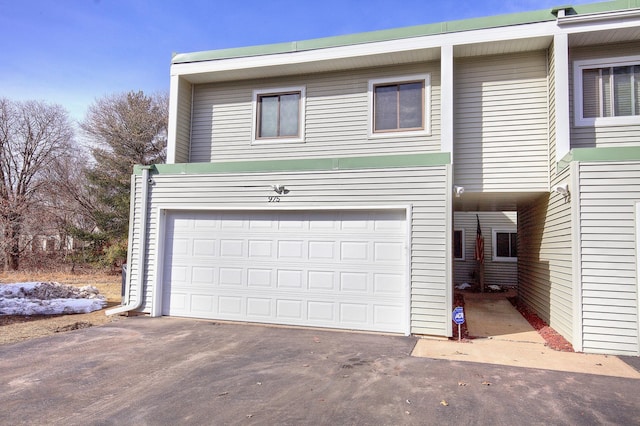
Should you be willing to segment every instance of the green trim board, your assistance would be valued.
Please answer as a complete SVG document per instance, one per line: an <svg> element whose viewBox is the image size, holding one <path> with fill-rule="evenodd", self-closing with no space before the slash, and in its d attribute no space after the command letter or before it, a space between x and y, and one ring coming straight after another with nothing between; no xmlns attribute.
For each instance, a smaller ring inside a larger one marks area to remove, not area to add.
<svg viewBox="0 0 640 426"><path fill-rule="evenodd" d="M200 174L235 173L286 172L327 171L340 170L379 169L439 166L450 164L451 160L451 153L434 153L403 155L372 156L310 159L241 161L235 162L195 163L159 164L152 166L151 174L185 174L189 175ZM135 165L133 174L140 175L143 168L148 166Z"/></svg>
<svg viewBox="0 0 640 426"><path fill-rule="evenodd" d="M633 146L629 147L618 147L596 148L574 148L558 162L557 167L558 172L563 170L565 168L572 162L596 162L619 161L640 161L640 146Z"/></svg>
<svg viewBox="0 0 640 426"><path fill-rule="evenodd" d="M552 21L556 20L555 12L560 8L553 8L533 11L499 15L398 28L307 40L273 44L187 53L177 53L173 55L171 63L176 64L256 56L314 50L333 47L337 47L426 36L450 33ZM636 7L640 7L640 0L616 0L603 2L573 6L562 6L561 9L572 9L572 15L617 11Z"/></svg>

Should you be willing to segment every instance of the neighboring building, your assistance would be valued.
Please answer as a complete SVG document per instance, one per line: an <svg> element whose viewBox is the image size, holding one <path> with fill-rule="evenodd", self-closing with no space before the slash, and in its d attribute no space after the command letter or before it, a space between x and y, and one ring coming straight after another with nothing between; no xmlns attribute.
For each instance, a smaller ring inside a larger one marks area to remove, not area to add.
<svg viewBox="0 0 640 426"><path fill-rule="evenodd" d="M153 314L445 336L452 336L454 212L515 212L517 216L517 281L519 297L572 343L577 351L639 355L638 268L640 202L640 0L624 0L282 44L175 55L172 61L168 164L134 169L126 305L111 313L134 309Z"/></svg>
<svg viewBox="0 0 640 426"><path fill-rule="evenodd" d="M478 291L482 289L481 274L485 291L490 289L486 286L493 285L498 286L502 289L517 287L518 280L517 255L517 215L515 211L497 212L486 211L482 212L454 212L453 251L453 282L456 287L466 283L472 286L470 290ZM482 266L482 274L479 270L480 265L476 259L476 241L478 220L480 225L484 251Z"/></svg>

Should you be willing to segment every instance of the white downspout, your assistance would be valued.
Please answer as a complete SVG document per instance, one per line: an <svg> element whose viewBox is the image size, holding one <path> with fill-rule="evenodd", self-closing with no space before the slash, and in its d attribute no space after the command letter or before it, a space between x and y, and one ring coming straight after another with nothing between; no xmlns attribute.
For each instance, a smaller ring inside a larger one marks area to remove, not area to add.
<svg viewBox="0 0 640 426"><path fill-rule="evenodd" d="M138 261L138 273L136 283L135 292L137 300L129 300L127 304L107 310L105 313L108 316L126 312L140 308L144 299L143 294L145 267L146 248L147 214L149 179L149 172L152 166L142 166L141 193L141 211Z"/></svg>

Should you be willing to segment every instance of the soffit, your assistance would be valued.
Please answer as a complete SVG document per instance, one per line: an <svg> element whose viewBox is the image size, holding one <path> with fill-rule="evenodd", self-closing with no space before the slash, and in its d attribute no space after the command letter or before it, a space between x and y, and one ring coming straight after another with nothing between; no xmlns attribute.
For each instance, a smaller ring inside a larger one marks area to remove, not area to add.
<svg viewBox="0 0 640 426"><path fill-rule="evenodd" d="M621 43L640 40L640 26L635 27L610 30L595 31L579 33L574 33L569 35L569 43L570 47L580 47L593 45L606 44Z"/></svg>
<svg viewBox="0 0 640 426"><path fill-rule="evenodd" d="M542 196L548 196L548 192L474 192L465 192L458 198L453 197L453 203L454 211L516 211L519 206L527 204Z"/></svg>
<svg viewBox="0 0 640 426"><path fill-rule="evenodd" d="M215 69L198 72L184 73L180 72L182 78L193 84L249 79L266 78L290 75L310 74L345 70L434 61L439 60L440 56L440 47L431 47L393 52L387 52L375 54L358 54L358 47L353 47L353 56L338 58L321 58L315 59L302 57L307 55L293 53L280 55L278 61L269 60L272 56L265 56L264 64L257 60L242 67L243 59L226 60ZM173 67L186 69L190 64L179 65Z"/></svg>
<svg viewBox="0 0 640 426"><path fill-rule="evenodd" d="M520 52L535 51L547 49L551 43L554 37L550 36L546 36L494 41L482 43L472 43L454 46L454 57L465 57L489 55L510 54Z"/></svg>

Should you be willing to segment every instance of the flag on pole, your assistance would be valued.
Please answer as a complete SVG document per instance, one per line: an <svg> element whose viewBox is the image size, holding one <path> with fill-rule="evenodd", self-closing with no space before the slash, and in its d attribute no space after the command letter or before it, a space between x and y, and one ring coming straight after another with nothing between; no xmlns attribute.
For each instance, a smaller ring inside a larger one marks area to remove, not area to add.
<svg viewBox="0 0 640 426"><path fill-rule="evenodd" d="M482 235L480 224L479 217L480 216L476 215L477 219L477 232L476 236L475 255L475 260L481 263L485 262L484 261L484 239Z"/></svg>

